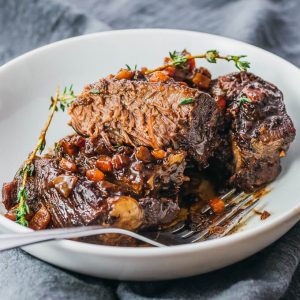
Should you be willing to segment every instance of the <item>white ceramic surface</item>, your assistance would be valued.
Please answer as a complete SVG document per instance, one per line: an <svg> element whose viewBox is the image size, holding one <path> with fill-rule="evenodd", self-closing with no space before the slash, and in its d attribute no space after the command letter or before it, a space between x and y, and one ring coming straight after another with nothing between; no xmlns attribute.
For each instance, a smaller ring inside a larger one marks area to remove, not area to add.
<svg viewBox="0 0 300 300"><path fill-rule="evenodd" d="M300 95L299 91L300 73L299 69L279 57L253 46L233 40L208 34L184 31L148 29L149 30L132 30L98 33L65 40L32 51L0 67L0 184L10 181L27 154L34 145L48 113L49 95L53 94L57 85L64 86L73 83L77 93L84 85L110 73L114 73L125 64L151 67L158 66L168 51L186 48L193 53L201 53L209 49L216 49L225 54L247 54L252 65L251 71L274 83L283 91L287 108L298 130L300 129ZM271 217L262 222L258 216L253 216L240 231L228 237L196 244L164 248L122 248L94 245L71 241L62 241L32 246L24 248L27 252L48 262L73 271L100 277L131 280L154 280L176 278L203 273L223 267L243 259L266 247L285 233L300 219L299 182L300 158L298 151L300 140L299 134L291 147L287 157L283 159L283 170L280 176L272 185L272 192L262 199L261 207L271 212ZM47 138L48 146L71 130L66 125L68 118L67 114L57 113ZM233 64L224 62L213 64L198 60L198 64L202 64L210 69L214 77L235 71ZM4 232L19 232L28 230L0 216L0 229Z"/></svg>

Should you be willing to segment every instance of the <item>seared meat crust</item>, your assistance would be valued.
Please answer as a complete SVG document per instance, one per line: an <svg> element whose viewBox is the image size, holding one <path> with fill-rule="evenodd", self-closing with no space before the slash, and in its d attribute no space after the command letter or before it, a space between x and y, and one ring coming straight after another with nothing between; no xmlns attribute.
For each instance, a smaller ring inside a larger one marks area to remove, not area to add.
<svg viewBox="0 0 300 300"><path fill-rule="evenodd" d="M69 112L72 118L70 124L80 134L86 136L101 136L108 142L119 145L127 144L135 146L147 146L165 149L171 146L175 149L184 149L204 167L208 159L218 144L217 129L220 113L215 102L209 95L198 90L181 85L175 82L169 83L155 83L144 81L137 81L109 79L101 79L97 82L87 86L71 107ZM185 105L180 105L181 100L192 97L193 103Z"/></svg>
<svg viewBox="0 0 300 300"><path fill-rule="evenodd" d="M26 189L28 194L28 203L32 215L28 216L29 220L39 209L43 205L51 216L51 227L65 227L95 224L108 224L133 229L151 227L166 223L175 219L179 211L177 200L177 194L181 185L187 179L184 175L186 153L182 151L175 151L170 149L164 153L164 157L155 158L148 148L119 147L113 150L108 149L101 138L85 139L77 135L63 138L57 145L55 154L34 159L35 175L28 177ZM22 181L18 172L12 183L5 184L2 191L5 206L9 210L17 204L17 193ZM128 211L136 210L139 222L133 218L132 221L128 221ZM126 224L118 222L118 215L126 215ZM155 215L151 214L155 211Z"/></svg>
<svg viewBox="0 0 300 300"><path fill-rule="evenodd" d="M261 78L250 73L241 72L219 77L212 85L211 93L217 102L223 96L226 100L228 109L224 117L226 122L230 124L229 130L224 132L222 136L232 146L227 148L226 153L231 152L233 156L233 168L230 179L233 185L249 192L261 187L274 180L280 172L280 158L284 156L295 136L295 129L291 119L288 115L284 104L282 92L275 86L265 81ZM249 102L243 102L243 98L249 99ZM224 162L232 166L232 162ZM231 155L224 155L230 159Z"/></svg>

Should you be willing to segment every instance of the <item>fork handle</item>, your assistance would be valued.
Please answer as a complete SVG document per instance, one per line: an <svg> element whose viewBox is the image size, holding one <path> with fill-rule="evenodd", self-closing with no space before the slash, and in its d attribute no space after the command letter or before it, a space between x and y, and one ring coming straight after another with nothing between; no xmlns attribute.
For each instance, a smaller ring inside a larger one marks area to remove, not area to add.
<svg viewBox="0 0 300 300"><path fill-rule="evenodd" d="M114 233L126 235L135 238L139 240L150 244L157 247L165 247L165 245L159 243L151 239L145 237L141 235L127 230L116 228L107 228L99 226L87 226L85 227L80 227L57 229L52 229L36 231L25 233L1 234L0 237L0 251L2 251L15 248L49 241L56 240L89 236L96 235L100 235L110 233Z"/></svg>

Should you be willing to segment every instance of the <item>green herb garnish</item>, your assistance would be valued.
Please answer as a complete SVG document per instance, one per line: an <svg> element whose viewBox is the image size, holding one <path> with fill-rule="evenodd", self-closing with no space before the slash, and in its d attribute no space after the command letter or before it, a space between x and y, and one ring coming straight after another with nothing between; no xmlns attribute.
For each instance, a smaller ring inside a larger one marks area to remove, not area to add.
<svg viewBox="0 0 300 300"><path fill-rule="evenodd" d="M60 97L58 88L55 97L51 97L51 108L50 106L51 111L44 127L40 134L38 141L34 149L27 160L26 160L22 169L20 170L19 175L22 176L22 183L19 189L17 198L18 206L14 211L16 214L16 222L24 226L29 226L27 219L26 221L26 216L30 211L27 203L28 195L26 188L27 181L28 177L34 176L34 160L38 151L42 152L44 150L46 143L45 137L48 129L50 125L53 118L54 113L58 110L57 105L61 100L63 103L67 94L75 98L71 85L69 89L65 88L62 95Z"/></svg>
<svg viewBox="0 0 300 300"><path fill-rule="evenodd" d="M238 105L239 107L245 103L251 103L252 101L252 100L246 97L241 97L238 101Z"/></svg>
<svg viewBox="0 0 300 300"><path fill-rule="evenodd" d="M125 64L125 65L127 69L127 70L132 71L136 71L137 69L137 65L134 66L134 69L132 68L127 64Z"/></svg>
<svg viewBox="0 0 300 300"><path fill-rule="evenodd" d="M61 143L55 142L54 147L54 152L56 156L58 156L62 150L62 146L59 144Z"/></svg>
<svg viewBox="0 0 300 300"><path fill-rule="evenodd" d="M182 99L179 104L180 105L184 105L194 103L194 99L192 98L185 98L187 99Z"/></svg>
<svg viewBox="0 0 300 300"><path fill-rule="evenodd" d="M250 68L250 62L246 61L242 61L241 59L247 57L246 55L234 56L230 55L228 56L227 57L227 61L233 61L235 64L236 68L237 68L242 71L248 71L246 70Z"/></svg>
<svg viewBox="0 0 300 300"><path fill-rule="evenodd" d="M100 90L95 88L94 88L90 90L90 93L93 94L100 94Z"/></svg>
<svg viewBox="0 0 300 300"><path fill-rule="evenodd" d="M225 56L221 55L220 54L217 50L207 50L206 53L198 55L178 55L176 51L170 52L169 53L170 58L171 58L170 62L164 65L154 69L145 71L145 74L149 74L154 72L163 70L171 66L181 66L189 60L198 58L201 59L205 59L210 63L216 63L218 59L219 60L233 61L236 67L237 68L242 71L248 71L246 70L250 68L250 63L247 61L241 60L247 56L243 55L239 55L241 56L233 55L229 55Z"/></svg>
<svg viewBox="0 0 300 300"><path fill-rule="evenodd" d="M45 138L41 143L38 149L38 150L40 154L44 151L46 144Z"/></svg>
<svg viewBox="0 0 300 300"><path fill-rule="evenodd" d="M30 164L26 164L21 168L19 172L19 176L23 176L25 172L29 172L28 173L29 176L33 176L35 169L34 164L32 163Z"/></svg>
<svg viewBox="0 0 300 300"><path fill-rule="evenodd" d="M207 56L205 57L208 62L211 63L216 63L217 61L217 57L218 59L219 54L217 50L208 50L205 55Z"/></svg>
<svg viewBox="0 0 300 300"><path fill-rule="evenodd" d="M66 108L67 108L72 104L73 100L77 97L74 92L73 88L73 84L72 83L69 87L65 87L62 94L59 97L56 105L55 106L55 111L59 111L57 103L58 104L59 102L59 108L64 112ZM49 99L51 100L51 104L49 108L50 109L53 107L55 99L52 97Z"/></svg>
<svg viewBox="0 0 300 300"><path fill-rule="evenodd" d="M29 208L26 202L26 201L28 198L27 192L25 188L25 187L22 186L19 190L17 198L17 201L19 204L16 210L15 209L16 215L16 220L19 224L27 227L28 225L28 221L26 220L26 216L29 212Z"/></svg>
<svg viewBox="0 0 300 300"><path fill-rule="evenodd" d="M211 63L216 63L217 61L217 59L223 59L229 62L229 61L233 61L235 64L236 68L237 68L242 71L247 71L248 68L250 68L250 62L246 61L242 61L241 59L246 57L246 55L242 55L238 56L234 55L221 56L217 50L208 50L206 53L206 60Z"/></svg>
<svg viewBox="0 0 300 300"><path fill-rule="evenodd" d="M171 64L175 66L180 66L186 62L188 61L187 56L183 55L183 56L178 55L176 51L172 51L174 52L169 52L169 55L172 61Z"/></svg>

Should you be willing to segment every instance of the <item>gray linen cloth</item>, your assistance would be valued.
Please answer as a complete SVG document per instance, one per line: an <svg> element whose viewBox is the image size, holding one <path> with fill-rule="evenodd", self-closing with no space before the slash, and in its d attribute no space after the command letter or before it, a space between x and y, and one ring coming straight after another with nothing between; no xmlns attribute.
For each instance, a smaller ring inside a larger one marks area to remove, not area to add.
<svg viewBox="0 0 300 300"><path fill-rule="evenodd" d="M187 29L213 33L231 37L251 43L276 53L299 66L300 62L300 33L299 29L300 1L296 0L285 1L275 0L202 1L190 0L182 1L100 0L50 0L46 1L32 0L0 0L0 64L33 48L61 39L86 33L113 29L153 27ZM293 229L277 242L259 253L235 265L207 274L185 279L159 282L138 283L96 279L59 269L30 256L21 250L6 251L0 254L0 299L90 299L240 299L300 299L300 222Z"/></svg>

